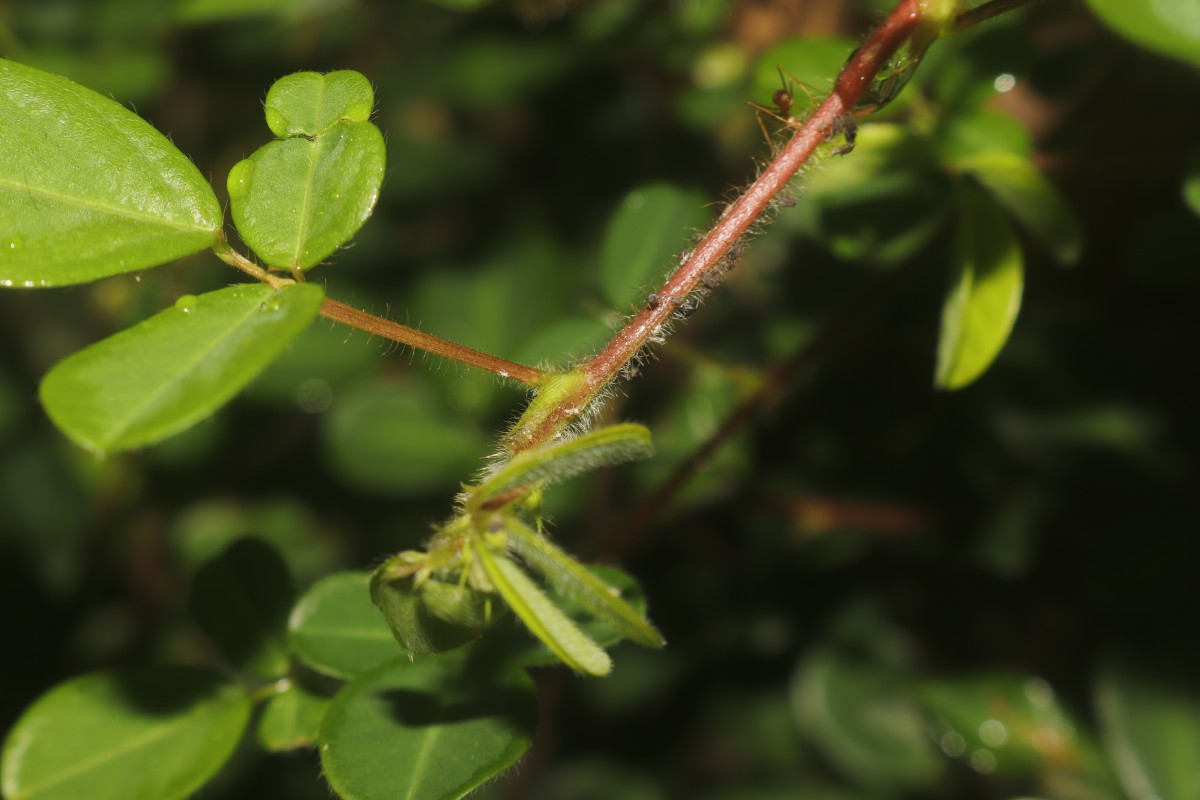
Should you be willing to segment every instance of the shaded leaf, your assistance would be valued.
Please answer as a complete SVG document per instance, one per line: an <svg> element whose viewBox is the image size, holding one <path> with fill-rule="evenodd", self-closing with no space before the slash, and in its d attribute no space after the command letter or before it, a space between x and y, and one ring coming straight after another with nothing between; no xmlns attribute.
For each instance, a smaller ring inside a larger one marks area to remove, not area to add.
<svg viewBox="0 0 1200 800"><path fill-rule="evenodd" d="M1005 215L989 198L973 186L963 184L959 188L959 215L955 249L956 272L943 307L935 383L941 389L959 389L976 380L990 365L1007 341L1019 309L1023 285L1023 259L1019 244Z"/></svg>
<svg viewBox="0 0 1200 800"><path fill-rule="evenodd" d="M1200 65L1200 7L1192 0L1087 0L1088 5L1105 24L1129 40L1158 53L1189 62L1193 65Z"/></svg>
<svg viewBox="0 0 1200 800"><path fill-rule="evenodd" d="M1125 664L1110 661L1102 667L1095 683L1095 700L1105 746L1123 787L1132 800L1189 800L1200 796L1200 771L1197 766L1200 755L1200 695L1175 681L1141 672Z"/></svg>
<svg viewBox="0 0 1200 800"><path fill-rule="evenodd" d="M679 262L680 251L688 245L689 237L707 223L709 214L705 209L705 199L697 192L685 190L673 185L656 183L640 187L627 194L609 222L601 252L600 279L605 298L618 309L643 303L641 294L656 289L670 269Z"/></svg>
<svg viewBox="0 0 1200 800"><path fill-rule="evenodd" d="M273 678L284 674L289 666L286 639L287 618L295 595L286 567L277 549L260 540L248 538L236 542L216 558L204 565L194 578L189 610L201 628L213 638L234 667L262 678Z"/></svg>
<svg viewBox="0 0 1200 800"><path fill-rule="evenodd" d="M1080 223L1075 213L1058 191L1028 159L1017 155L990 151L962 160L958 166L971 174L1006 211L1010 214L1062 264L1074 264L1080 259L1083 247L1083 236Z"/></svg>
<svg viewBox="0 0 1200 800"><path fill-rule="evenodd" d="M174 307L68 357L50 370L41 383L40 397L52 421L80 446L99 453L141 447L183 430L217 410L263 369L317 314L324 294L320 287L305 283L276 290L264 285L236 285L197 297L182 296Z"/></svg>
<svg viewBox="0 0 1200 800"><path fill-rule="evenodd" d="M607 653L585 634L556 606L547 597L521 569L505 556L492 553L484 544L474 543L475 552L488 577L507 604L536 637L541 641L564 663L576 670L591 675L602 676L611 671L611 661Z"/></svg>
<svg viewBox="0 0 1200 800"><path fill-rule="evenodd" d="M112 100L61 77L0 58L0 119L4 119L4 135L0 137L0 286L28 288L75 284L155 266L210 247L217 241L223 217L213 190L194 165L150 124Z"/></svg>
<svg viewBox="0 0 1200 800"><path fill-rule="evenodd" d="M330 698L314 693L293 681L288 681L286 688L273 696L266 703L259 721L257 731L259 743L269 751L279 752L316 746L319 727L331 702Z"/></svg>
<svg viewBox="0 0 1200 800"><path fill-rule="evenodd" d="M339 678L348 678L363 673L396 656L399 651L396 641L381 615L371 602L369 590L369 572L342 572L326 577L305 592L295 607L289 620L289 642L295 653L307 664L321 673Z"/></svg>
<svg viewBox="0 0 1200 800"><path fill-rule="evenodd" d="M244 691L212 670L187 667L154 667L128 671L95 673L75 678L48 691L26 711L6 739L3 755L3 793L10 800L169 800L190 796L217 772L232 754L250 717L251 703Z"/></svg>
<svg viewBox="0 0 1200 800"><path fill-rule="evenodd" d="M1195 215L1200 215L1200 148L1192 153L1186 164L1182 191L1185 202Z"/></svg>
<svg viewBox="0 0 1200 800"><path fill-rule="evenodd" d="M487 596L466 586L446 583L430 578L416 588L413 575L395 579L389 575L389 563L385 563L371 575L370 592L372 601L382 614L397 641L412 656L441 652L460 646L476 638L489 617L490 602Z"/></svg>
<svg viewBox="0 0 1200 800"><path fill-rule="evenodd" d="M490 667L477 674L465 671L463 660L450 654L410 661L405 656L350 682L335 698L320 728L320 752L324 776L339 795L348 800L457 800L515 762L529 746L537 716L536 698L530 680L519 667Z"/></svg>

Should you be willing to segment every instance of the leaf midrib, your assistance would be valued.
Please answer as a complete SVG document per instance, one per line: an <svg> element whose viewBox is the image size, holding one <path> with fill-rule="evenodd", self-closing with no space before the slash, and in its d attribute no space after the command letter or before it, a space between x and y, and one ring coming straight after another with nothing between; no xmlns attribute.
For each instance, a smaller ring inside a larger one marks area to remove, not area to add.
<svg viewBox="0 0 1200 800"><path fill-rule="evenodd" d="M199 225L190 225L160 216L118 205L112 205L86 198L63 193L6 178L0 176L0 187L39 195L82 208L104 212L114 216L142 222L152 222L168 228L198 233L210 233L216 230Z"/></svg>

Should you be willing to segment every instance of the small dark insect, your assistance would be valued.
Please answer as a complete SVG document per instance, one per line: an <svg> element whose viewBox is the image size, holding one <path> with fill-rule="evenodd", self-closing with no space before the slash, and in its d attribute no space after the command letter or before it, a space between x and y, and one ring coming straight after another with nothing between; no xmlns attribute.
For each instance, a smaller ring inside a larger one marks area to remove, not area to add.
<svg viewBox="0 0 1200 800"><path fill-rule="evenodd" d="M797 203L797 198L790 196L783 196L778 198L776 202L780 207L789 208L795 207Z"/></svg>
<svg viewBox="0 0 1200 800"><path fill-rule="evenodd" d="M658 308L661 302L660 297L657 293L650 293L647 297L647 304L649 308L654 309Z"/></svg>
<svg viewBox="0 0 1200 800"><path fill-rule="evenodd" d="M677 302L677 306L673 316L678 319L684 319L689 317L694 314L699 305L695 299L689 297Z"/></svg>
<svg viewBox="0 0 1200 800"><path fill-rule="evenodd" d="M739 241L734 243L727 252L726 256L730 262L730 268L736 265L735 263L742 255L745 248L745 244Z"/></svg>
<svg viewBox="0 0 1200 800"><path fill-rule="evenodd" d="M714 289L721 285L723 281L723 277L719 271L710 271L702 274L700 280L708 289Z"/></svg>
<svg viewBox="0 0 1200 800"><path fill-rule="evenodd" d="M852 151L855 147L858 130L858 122L852 114L848 113L840 116L833 123L830 134L831 138L840 134L844 137L844 143L833 151L834 155L845 155Z"/></svg>

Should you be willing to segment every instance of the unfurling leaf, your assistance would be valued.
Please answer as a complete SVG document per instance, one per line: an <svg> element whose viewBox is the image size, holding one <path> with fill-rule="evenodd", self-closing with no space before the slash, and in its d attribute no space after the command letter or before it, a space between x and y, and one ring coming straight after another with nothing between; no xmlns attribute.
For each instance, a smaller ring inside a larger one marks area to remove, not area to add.
<svg viewBox="0 0 1200 800"><path fill-rule="evenodd" d="M640 614L620 597L619 593L552 543L548 538L534 531L514 517L504 520L509 537L509 547L561 594L572 599L593 615L627 638L647 647L661 647L666 643L659 632Z"/></svg>
<svg viewBox="0 0 1200 800"><path fill-rule="evenodd" d="M585 472L601 467L649 457L653 454L653 446L649 430L644 426L631 423L623 423L597 429L560 444L534 450L522 451L480 485L470 490L470 503L475 509L512 490L535 485L541 482L558 483Z"/></svg>
<svg viewBox="0 0 1200 800"><path fill-rule="evenodd" d="M557 607L545 595L519 567L504 555L492 553L484 543L476 541L473 545L476 556L498 592L530 631L567 665L580 672L595 676L604 676L610 672L612 665L608 654L586 635Z"/></svg>

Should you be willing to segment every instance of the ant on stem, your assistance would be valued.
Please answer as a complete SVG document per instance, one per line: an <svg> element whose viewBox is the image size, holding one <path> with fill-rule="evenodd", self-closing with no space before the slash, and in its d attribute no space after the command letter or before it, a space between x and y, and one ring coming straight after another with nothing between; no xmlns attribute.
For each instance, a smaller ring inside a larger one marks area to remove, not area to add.
<svg viewBox="0 0 1200 800"><path fill-rule="evenodd" d="M751 101L750 105L756 109L756 116L760 129L769 145L775 146L762 118L764 112L790 128L797 129L803 125L804 119L792 113L796 98L793 89L798 85L808 99L808 104L812 103L814 96L809 86L777 65L781 85L772 95L773 108L767 108ZM858 130L857 119L849 112L835 119L829 134L830 139L839 135L843 136L845 142L833 151L834 155L845 155L854 149Z"/></svg>

